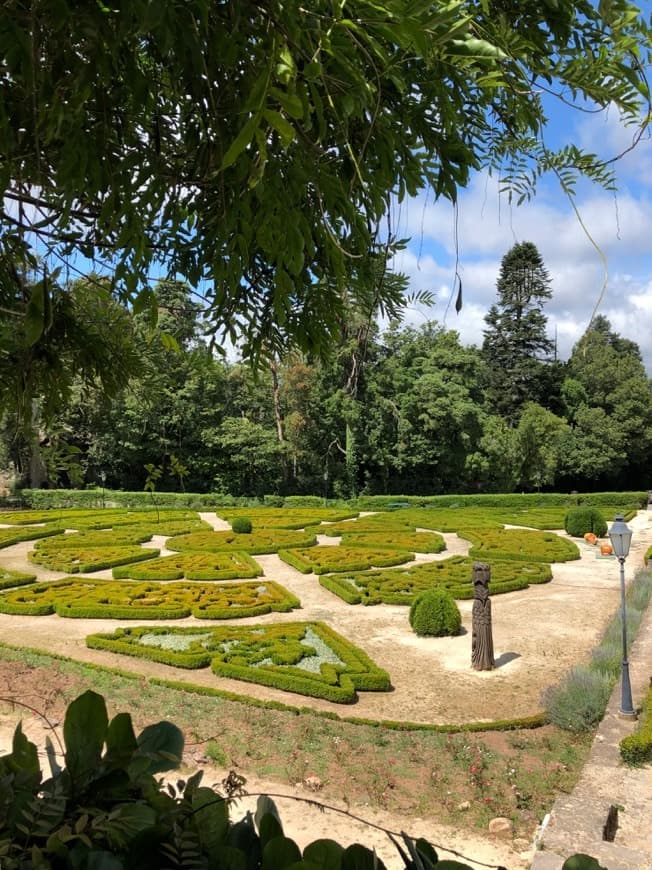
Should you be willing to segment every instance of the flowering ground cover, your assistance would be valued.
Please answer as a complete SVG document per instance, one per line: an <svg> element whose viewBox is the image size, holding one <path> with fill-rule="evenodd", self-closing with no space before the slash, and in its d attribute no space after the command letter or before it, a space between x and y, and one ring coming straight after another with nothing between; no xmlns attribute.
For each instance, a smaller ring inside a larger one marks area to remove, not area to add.
<svg viewBox="0 0 652 870"><path fill-rule="evenodd" d="M0 594L0 612L12 614L37 615L56 614L63 617L86 618L147 619L171 619L192 616L208 619L220 619L258 616L272 611L287 612L300 605L298 599L279 584L269 581L228 584L172 583L128 583L96 579L65 578L51 583L40 583Z"/></svg>
<svg viewBox="0 0 652 870"><path fill-rule="evenodd" d="M391 688L388 674L376 666L366 654L320 621L239 627L156 628L144 627L118 629L111 634L92 634L86 640L88 646L134 656L139 656L182 668L199 668L210 667L218 675L280 688L341 703L355 701L356 690L383 691Z"/></svg>

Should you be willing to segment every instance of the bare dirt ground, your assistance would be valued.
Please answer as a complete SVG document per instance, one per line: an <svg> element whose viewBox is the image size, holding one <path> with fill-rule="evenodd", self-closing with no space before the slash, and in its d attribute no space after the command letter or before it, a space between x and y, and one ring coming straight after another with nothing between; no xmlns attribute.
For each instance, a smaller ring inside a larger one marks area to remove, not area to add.
<svg viewBox="0 0 652 870"><path fill-rule="evenodd" d="M393 691L386 693L361 693L356 704L346 706L216 677L209 671L184 672L166 666L85 648L85 636L91 632L112 631L121 624L116 620L83 620L49 617L20 617L0 614L0 641L60 654L81 661L97 663L139 673L212 686L250 696L362 718L420 723L456 723L528 716L541 710L541 694L574 664L586 659L619 603L619 577L617 560L598 556L596 548L580 542L581 559L553 566L553 582L493 598L494 646L497 668L490 672L474 672L470 665L472 601L460 602L464 632L456 638L417 638L411 631L406 607L378 605L374 607L350 606L322 588L314 575L302 575L273 555L256 557L268 578L280 582L300 598L303 608L291 613L266 615L265 621L323 620L366 652L391 675ZM365 827L356 828L349 819L278 801L288 833L301 844L321 836L376 846L389 867L402 866L384 834L375 834ZM367 807L363 817L395 830L408 829L493 865L501 863L510 868L527 866L527 856L519 856L509 844L438 826L428 819L404 819L377 812L372 819ZM652 542L652 526L647 512L642 511L629 523L635 533L626 568L628 581L642 565L643 555ZM41 580L67 576L31 565L26 558L33 541L4 549L0 554L2 567L36 573ZM447 551L419 559L439 559L468 552L469 544L455 535L446 534ZM248 779L247 790L292 792L273 783ZM192 618L170 621L170 625L208 624ZM217 528L224 527L214 514L204 515ZM5 728L0 730L6 744L9 722L5 716ZM111 577L111 571L97 572L92 577ZM260 619L247 619L237 624L255 623ZM29 687L32 700L38 687Z"/></svg>

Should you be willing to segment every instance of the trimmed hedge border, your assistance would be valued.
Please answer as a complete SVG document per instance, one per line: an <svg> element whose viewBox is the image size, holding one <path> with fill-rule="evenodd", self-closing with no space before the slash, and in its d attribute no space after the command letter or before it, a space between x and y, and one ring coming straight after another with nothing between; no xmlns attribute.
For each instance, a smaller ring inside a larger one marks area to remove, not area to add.
<svg viewBox="0 0 652 870"><path fill-rule="evenodd" d="M335 721L340 721L355 725L364 725L398 731L421 731L450 734L461 733L476 733L498 731L532 730L548 725L547 716L543 713L538 713L531 716L497 720L442 724L389 720L375 720L359 717L343 716L334 711L319 710L305 706L298 707L284 702L260 699L226 690L158 677L152 677L111 666L88 662L81 662L65 655L42 650L35 647L20 647L0 640L0 649L5 649L19 654L23 652L74 665L78 668L117 676L121 678L140 682L145 681L152 685L188 693L218 698L262 709L269 709L301 715L308 715Z"/></svg>
<svg viewBox="0 0 652 870"><path fill-rule="evenodd" d="M22 542L41 539L56 536L62 536L64 531L62 527L49 526L43 527L26 527L22 527L4 528L0 528L0 548L6 548Z"/></svg>
<svg viewBox="0 0 652 870"><path fill-rule="evenodd" d="M284 550L278 552L279 557L287 564L304 574L313 573L319 575L329 573L336 573L352 571L363 571L368 568L379 568L402 564L414 560L414 553L404 552L400 550L392 549L381 550L358 546L354 547L332 546L326 545L312 548Z"/></svg>
<svg viewBox="0 0 652 870"><path fill-rule="evenodd" d="M129 579L147 581L165 582L183 579L198 581L212 581L254 578L263 575L263 569L253 558L243 551L230 550L213 553L190 552L156 558L143 565L130 564L115 568L112 572L114 579Z"/></svg>
<svg viewBox="0 0 652 870"><path fill-rule="evenodd" d="M34 550L28 553L28 561L54 571L65 571L69 573L89 573L110 568L154 559L159 556L160 550L152 548L143 548L139 546L119 546L94 549L68 547L59 551Z"/></svg>
<svg viewBox="0 0 652 870"><path fill-rule="evenodd" d="M376 532L347 533L342 536L342 546L349 547L358 547L392 549L422 553L435 554L442 552L447 548L443 537L435 532L406 532L387 529Z"/></svg>
<svg viewBox="0 0 652 870"><path fill-rule="evenodd" d="M409 567L331 575L319 576L320 585L350 604L376 605L380 604L411 605L415 595L432 588L444 588L459 600L473 598L473 587L471 577L473 558L456 556L444 560L419 563ZM526 589L529 585L551 582L552 572L549 564L540 562L495 561L490 561L492 572L490 591L493 595Z"/></svg>
<svg viewBox="0 0 652 870"><path fill-rule="evenodd" d="M15 615L49 615L55 613L61 617L78 618L103 618L152 620L185 618L192 615L201 619L230 619L264 615L272 611L287 612L300 606L299 600L281 585L273 581L264 581L230 584L173 583L169 584L139 582L125 583L108 580L83 580L73 577L47 583L32 584L26 591L16 589L0 596L0 612Z"/></svg>
<svg viewBox="0 0 652 870"><path fill-rule="evenodd" d="M637 766L652 762L652 683L643 706L642 719L637 730L632 734L622 739L620 743L620 751L621 757L626 764L633 766Z"/></svg>
<svg viewBox="0 0 652 870"><path fill-rule="evenodd" d="M253 556L278 552L279 549L312 547L317 543L315 535L288 529L270 529L257 530L245 535L231 531L210 531L187 534L170 537L166 543L166 548L179 552L190 552L217 553L234 551L246 552Z"/></svg>
<svg viewBox="0 0 652 870"><path fill-rule="evenodd" d="M96 634L87 637L87 646L153 660L173 667L198 668L209 666L216 675L254 683L323 699L336 703L350 703L356 701L356 690L386 691L391 688L389 675L375 664L367 655L325 624L318 622L228 627L219 628L151 628L117 629L112 635ZM305 659L304 649L310 650L309 630L336 656L338 663L322 662L319 671L309 672L298 664ZM177 649L141 643L140 638L158 635L174 638L190 637L188 649ZM275 652L275 638L281 646Z"/></svg>
<svg viewBox="0 0 652 870"><path fill-rule="evenodd" d="M564 562L581 558L576 544L551 532L521 529L486 529L464 529L462 535L473 544L468 556L489 561L496 560L514 560L524 562Z"/></svg>
<svg viewBox="0 0 652 870"><path fill-rule="evenodd" d="M8 589L33 584L36 580L36 575L19 572L0 567L0 589Z"/></svg>

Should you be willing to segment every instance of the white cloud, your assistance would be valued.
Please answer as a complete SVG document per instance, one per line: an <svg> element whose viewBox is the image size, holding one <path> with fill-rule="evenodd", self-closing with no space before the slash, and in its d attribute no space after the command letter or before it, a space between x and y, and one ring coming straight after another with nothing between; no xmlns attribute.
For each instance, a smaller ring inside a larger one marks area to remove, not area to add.
<svg viewBox="0 0 652 870"><path fill-rule="evenodd" d="M460 198L457 214L449 202L433 202L423 195L400 205L395 214L398 235L413 237L407 249L398 255L393 267L409 275L412 290L430 289L437 292L437 304L429 316L458 331L465 343L481 344L485 315L496 296L496 284L502 258L517 241L531 241L537 245L551 278L553 297L546 306L551 338L556 331L560 357L565 359L588 325L596 305L622 335L638 342L652 371L652 348L647 348L652 330L652 250L648 241L652 219L652 200L646 187L637 196L628 191L616 197L608 192L594 190L577 201L580 220L566 197L551 185L545 185L536 199L520 207L510 205L506 197L499 194L498 182L486 174L478 174ZM458 272L462 280L464 305L459 317L450 303L456 268L456 225L457 231Z"/></svg>

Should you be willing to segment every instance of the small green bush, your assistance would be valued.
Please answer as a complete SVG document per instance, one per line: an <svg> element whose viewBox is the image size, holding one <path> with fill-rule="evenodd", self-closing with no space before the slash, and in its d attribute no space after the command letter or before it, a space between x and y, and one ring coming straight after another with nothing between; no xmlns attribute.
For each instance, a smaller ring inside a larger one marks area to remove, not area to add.
<svg viewBox="0 0 652 870"><path fill-rule="evenodd" d="M633 766L645 764L652 761L652 686L647 695L644 705L641 722L638 729L632 734L624 738L620 743L620 754L625 763Z"/></svg>
<svg viewBox="0 0 652 870"><path fill-rule="evenodd" d="M252 521L247 517L242 516L233 518L231 523L232 531L236 534L250 534L252 531Z"/></svg>
<svg viewBox="0 0 652 870"><path fill-rule="evenodd" d="M549 688L545 694L544 701L550 722L565 730L578 733L590 730L601 721L612 689L613 681L604 671L584 666L577 666L571 670L566 679L556 686Z"/></svg>
<svg viewBox="0 0 652 870"><path fill-rule="evenodd" d="M607 532L607 524L602 514L598 509L588 506L582 506L569 509L565 515L564 524L565 531L570 535L574 537L582 537L588 533L592 533L599 537L604 537Z"/></svg>
<svg viewBox="0 0 652 870"><path fill-rule="evenodd" d="M409 621L415 633L419 636L449 636L458 634L461 627L461 614L453 597L448 593L439 589L433 589L422 593L416 597L410 608Z"/></svg>

